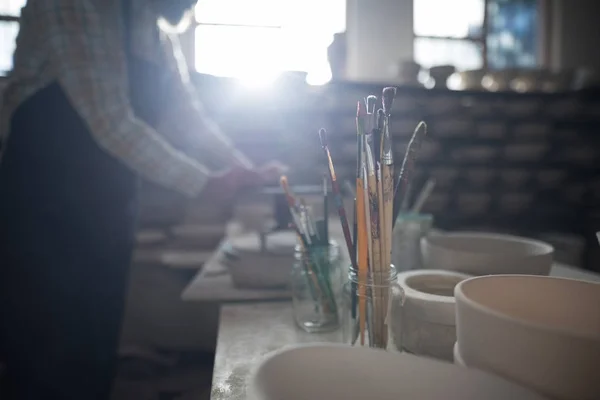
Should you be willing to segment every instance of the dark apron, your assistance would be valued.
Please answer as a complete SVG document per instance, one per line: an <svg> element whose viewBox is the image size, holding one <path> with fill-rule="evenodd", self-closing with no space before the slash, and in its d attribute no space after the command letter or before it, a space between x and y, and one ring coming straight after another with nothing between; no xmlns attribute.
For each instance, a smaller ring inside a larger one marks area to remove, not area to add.
<svg viewBox="0 0 600 400"><path fill-rule="evenodd" d="M59 84L54 82L29 98L14 113L11 120L11 130L0 169L0 331L1 359L7 363L9 374L9 393L0 398L37 399L108 399L114 373L134 238L137 209L137 179L134 173L98 146L83 121L70 104ZM160 95L162 86L168 84L161 70L134 58L127 50L132 105L137 116L152 126L166 98ZM125 21L129 21L129 5L124 3ZM129 33L125 41L129 50Z"/></svg>

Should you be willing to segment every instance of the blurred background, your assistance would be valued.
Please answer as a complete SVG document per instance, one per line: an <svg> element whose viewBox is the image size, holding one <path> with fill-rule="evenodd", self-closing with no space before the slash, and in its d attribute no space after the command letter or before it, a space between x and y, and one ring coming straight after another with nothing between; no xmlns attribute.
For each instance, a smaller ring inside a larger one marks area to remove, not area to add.
<svg viewBox="0 0 600 400"><path fill-rule="evenodd" d="M399 89L392 116L397 158L401 159L409 136L420 119L428 122L430 133L419 160L417 186L433 176L438 183L426 206L440 228L504 231L548 238L564 253L564 261L590 269L599 270L593 234L600 225L600 156L599 139L600 117L600 54L595 47L600 36L599 4L592 0L326 0L202 0L196 5L194 24L181 36L182 48L206 107L227 134L257 162L278 158L291 165L290 181L296 184L316 184L324 168L316 132L321 126L329 130L338 176L351 179L355 166L355 102L371 93L380 94L382 86L397 85ZM20 10L26 0L1 0L0 5L0 70L4 76L10 73ZM177 221L181 213L172 195L148 185L143 220L149 226Z"/></svg>
<svg viewBox="0 0 600 400"><path fill-rule="evenodd" d="M317 134L319 128L327 128L338 180L354 180L356 165L356 103L371 93L380 96L383 86L398 86L391 122L396 162L402 160L408 139L421 119L429 125L428 137L419 155L411 201L431 177L437 182L422 211L432 215L437 229L502 232L539 238L556 246L555 260L581 268L600 272L600 250L594 233L600 230L600 54L598 50L600 2L589 0L199 0L193 24L181 37L182 49L206 109L236 145L258 163L279 159L290 166L288 177L292 185L318 185L326 168ZM190 209L180 196L145 182L142 191L142 210L122 342L153 348L214 351L219 304L182 302L181 294L207 262L226 233L226 222L234 219L248 225L258 225L278 212L272 193L239 198L235 210L221 210L219 205L207 204ZM21 10L27 0L0 0L0 93L10 72ZM208 365L189 379L210 378L212 359Z"/></svg>

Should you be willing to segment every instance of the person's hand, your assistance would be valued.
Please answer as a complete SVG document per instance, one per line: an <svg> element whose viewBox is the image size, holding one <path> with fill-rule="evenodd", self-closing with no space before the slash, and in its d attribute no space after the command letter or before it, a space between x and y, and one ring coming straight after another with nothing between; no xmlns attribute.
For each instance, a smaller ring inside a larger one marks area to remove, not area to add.
<svg viewBox="0 0 600 400"><path fill-rule="evenodd" d="M201 200L206 200L224 203L232 203L239 192L244 189L264 185L265 179L261 173L256 170L248 169L241 166L235 166L231 168L211 175L208 180L200 196Z"/></svg>
<svg viewBox="0 0 600 400"><path fill-rule="evenodd" d="M287 167L278 162L274 161L266 164L261 167L253 169L249 169L243 166L237 165L227 170L211 175L200 197L204 200L217 201L225 203L232 203L235 199L236 195L243 190L255 188L271 183L278 182L280 176L287 171Z"/></svg>
<svg viewBox="0 0 600 400"><path fill-rule="evenodd" d="M258 168L257 167L257 171L261 176L266 184L271 183L279 182L280 177L287 172L289 168L280 162L276 161L272 161L268 163Z"/></svg>

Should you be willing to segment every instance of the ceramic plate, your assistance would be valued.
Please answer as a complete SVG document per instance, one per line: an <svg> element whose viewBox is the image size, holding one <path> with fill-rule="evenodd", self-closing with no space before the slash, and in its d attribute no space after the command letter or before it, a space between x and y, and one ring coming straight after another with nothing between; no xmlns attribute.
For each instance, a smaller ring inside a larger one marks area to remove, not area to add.
<svg viewBox="0 0 600 400"><path fill-rule="evenodd" d="M272 355L262 362L253 375L250 382L250 393L258 400L344 400L355 399L384 400L507 400L540 400L544 398L526 389L497 377L478 371L459 367L451 364L406 354L340 345L327 345L298 346L283 350Z"/></svg>

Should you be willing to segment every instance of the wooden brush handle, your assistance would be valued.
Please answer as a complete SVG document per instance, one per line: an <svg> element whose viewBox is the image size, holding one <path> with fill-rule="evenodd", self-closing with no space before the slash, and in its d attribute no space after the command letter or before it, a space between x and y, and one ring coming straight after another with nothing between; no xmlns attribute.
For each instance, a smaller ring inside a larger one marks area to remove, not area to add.
<svg viewBox="0 0 600 400"><path fill-rule="evenodd" d="M383 314L381 308L381 302L379 286L381 286L381 249L379 219L379 207L378 184L374 175L370 175L368 181L370 217L371 237L371 247L373 266L372 264L374 290L373 291L373 313L374 317L373 330L373 342L376 347L381 347L382 340L381 335L382 318Z"/></svg>
<svg viewBox="0 0 600 400"><path fill-rule="evenodd" d="M365 208L364 187L364 183L363 179L357 179L356 184L356 194L357 226L358 230L357 235L357 251L358 275L359 283L358 287L359 305L359 322L361 346L364 346L365 340L366 310L366 291L368 267L368 241L367 230L370 224L367 225Z"/></svg>

